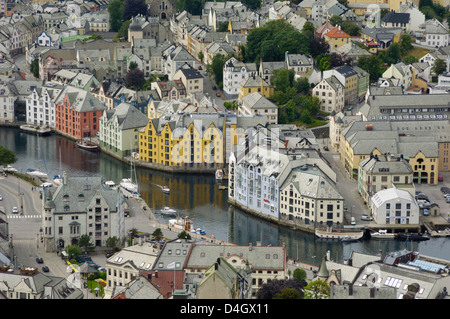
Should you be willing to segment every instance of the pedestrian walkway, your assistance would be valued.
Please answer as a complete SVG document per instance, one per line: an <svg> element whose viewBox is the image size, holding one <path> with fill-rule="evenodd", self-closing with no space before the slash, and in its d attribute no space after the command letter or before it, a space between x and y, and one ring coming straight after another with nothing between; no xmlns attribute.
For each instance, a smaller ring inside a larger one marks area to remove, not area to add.
<svg viewBox="0 0 450 319"><path fill-rule="evenodd" d="M7 218L10 219L23 219L28 218L32 219L30 218L41 219L42 217L42 215L7 215Z"/></svg>

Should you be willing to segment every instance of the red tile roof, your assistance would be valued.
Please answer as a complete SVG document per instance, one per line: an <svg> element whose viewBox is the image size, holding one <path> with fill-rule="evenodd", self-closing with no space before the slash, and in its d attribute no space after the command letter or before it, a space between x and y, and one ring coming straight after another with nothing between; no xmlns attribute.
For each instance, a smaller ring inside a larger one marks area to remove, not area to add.
<svg viewBox="0 0 450 319"><path fill-rule="evenodd" d="M325 35L331 38L344 38L351 37L348 34L341 30L337 27L325 34Z"/></svg>

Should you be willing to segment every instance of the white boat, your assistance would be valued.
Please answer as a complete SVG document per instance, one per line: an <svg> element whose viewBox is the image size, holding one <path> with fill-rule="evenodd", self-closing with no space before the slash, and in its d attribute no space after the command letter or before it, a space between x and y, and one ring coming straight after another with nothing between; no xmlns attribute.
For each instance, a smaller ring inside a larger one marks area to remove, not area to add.
<svg viewBox="0 0 450 319"><path fill-rule="evenodd" d="M21 130L25 132L41 135L47 135L51 134L51 128L47 125L38 126L38 125L25 124L20 126L20 130Z"/></svg>
<svg viewBox="0 0 450 319"><path fill-rule="evenodd" d="M104 183L107 188L112 189L116 189L116 183L115 185L114 181L105 181Z"/></svg>
<svg viewBox="0 0 450 319"><path fill-rule="evenodd" d="M331 227L329 227L325 230L321 229L316 229L315 231L315 235L320 238L327 239L336 239L340 240L344 239L347 241L354 240L358 240L362 238L363 236L363 231L355 231L351 232L345 231L341 231L337 230L333 231Z"/></svg>
<svg viewBox="0 0 450 319"><path fill-rule="evenodd" d="M99 151L99 146L91 142L84 139L77 141L77 143L76 143L79 148L84 149L90 151L96 152Z"/></svg>
<svg viewBox="0 0 450 319"><path fill-rule="evenodd" d="M134 154L133 156L130 163L130 178L126 178L122 179L119 185L123 193L126 198L141 198L141 196L139 193L139 188L137 183L137 178L136 173L134 166L134 156L135 158ZM136 183L134 182L133 181L133 174L136 181Z"/></svg>
<svg viewBox="0 0 450 319"><path fill-rule="evenodd" d="M205 235L206 233L206 231L200 228L196 228L195 231L195 233L202 235Z"/></svg>
<svg viewBox="0 0 450 319"><path fill-rule="evenodd" d="M169 207L165 206L160 210L160 213L163 215L176 215L176 210L173 209Z"/></svg>
<svg viewBox="0 0 450 319"><path fill-rule="evenodd" d="M170 188L167 186L163 186L162 189L163 192L167 194L170 193Z"/></svg>
<svg viewBox="0 0 450 319"><path fill-rule="evenodd" d="M393 233L388 233L386 229L381 229L376 232L374 232L370 233L371 238L374 239L395 239L396 235Z"/></svg>
<svg viewBox="0 0 450 319"><path fill-rule="evenodd" d="M46 179L47 178L47 174L34 169L29 168L28 170L27 168L26 174L30 175L35 177L42 178Z"/></svg>
<svg viewBox="0 0 450 319"><path fill-rule="evenodd" d="M9 172L18 172L18 170L13 167L9 165L8 165L2 170Z"/></svg>
<svg viewBox="0 0 450 319"><path fill-rule="evenodd" d="M173 219L169 220L169 226L174 228L190 232L195 232L192 221L186 216L184 217L178 217L175 219Z"/></svg>
<svg viewBox="0 0 450 319"><path fill-rule="evenodd" d="M131 179L127 178L123 179L122 179L119 185L126 198L140 198L141 196L138 191L138 185L133 183Z"/></svg>
<svg viewBox="0 0 450 319"><path fill-rule="evenodd" d="M222 180L223 178L223 170L221 169L217 169L215 173L215 178L218 180Z"/></svg>

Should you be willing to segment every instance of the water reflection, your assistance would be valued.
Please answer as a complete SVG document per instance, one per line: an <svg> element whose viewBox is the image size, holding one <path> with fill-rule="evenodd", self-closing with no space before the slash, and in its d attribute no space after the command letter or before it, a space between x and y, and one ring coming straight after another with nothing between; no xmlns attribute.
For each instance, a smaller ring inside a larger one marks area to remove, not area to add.
<svg viewBox="0 0 450 319"><path fill-rule="evenodd" d="M435 239L418 243L406 243L399 241L361 241L353 243L345 243L317 239L313 234L305 233L259 219L227 205L227 190L220 190L214 176L206 175L176 175L137 167L136 172L142 196L159 220L166 222L170 219L157 213L165 205L177 210L180 215L188 214L193 220L195 226L206 229L208 235L240 245L257 244L277 246L286 245L288 256L313 265L319 265L324 255L329 251L332 258L341 262L355 251L372 254L406 248L416 250L423 254L450 260L450 240L445 238ZM21 132L17 129L0 127L0 144L16 153L19 162L12 165L24 173L27 167L45 171L51 176L66 171L70 175L79 176L83 175L102 176L105 180L112 180L118 184L122 178L130 178L130 166L103 153L95 153L78 149L74 142L58 135L39 137ZM164 194L161 189L166 184L171 190L169 195Z"/></svg>

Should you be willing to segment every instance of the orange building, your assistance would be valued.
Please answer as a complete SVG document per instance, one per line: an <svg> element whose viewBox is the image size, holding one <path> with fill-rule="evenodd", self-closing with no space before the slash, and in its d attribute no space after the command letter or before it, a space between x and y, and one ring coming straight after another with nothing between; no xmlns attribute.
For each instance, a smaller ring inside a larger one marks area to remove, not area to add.
<svg viewBox="0 0 450 319"><path fill-rule="evenodd" d="M57 99L55 105L55 124L56 130L63 134L71 136L77 139L80 139L84 137L94 136L99 130L99 119L106 108L104 104L97 99L93 94L82 89L70 86L67 86L61 93Z"/></svg>

